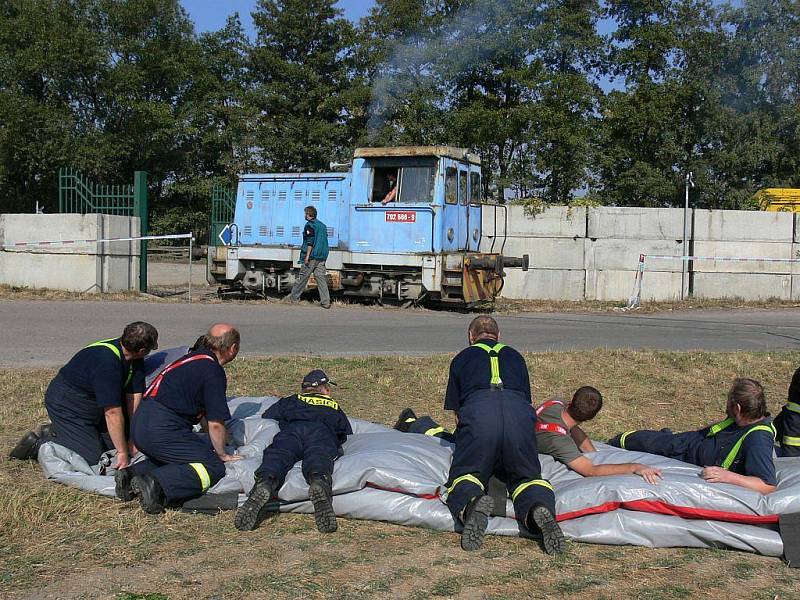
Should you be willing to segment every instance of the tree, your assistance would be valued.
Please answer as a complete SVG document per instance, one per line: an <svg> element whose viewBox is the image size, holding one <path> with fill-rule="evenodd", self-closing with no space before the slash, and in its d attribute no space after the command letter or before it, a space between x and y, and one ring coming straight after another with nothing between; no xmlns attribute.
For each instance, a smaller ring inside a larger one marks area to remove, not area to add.
<svg viewBox="0 0 800 600"><path fill-rule="evenodd" d="M342 17L333 0L260 0L253 15L257 33L257 42L251 53L250 58L254 87L247 100L258 112L256 139L260 154L259 161L264 167L277 171L321 170L327 168L329 161L341 156L347 137L344 95L348 87L348 69L343 57L347 52L353 36L352 24Z"/></svg>

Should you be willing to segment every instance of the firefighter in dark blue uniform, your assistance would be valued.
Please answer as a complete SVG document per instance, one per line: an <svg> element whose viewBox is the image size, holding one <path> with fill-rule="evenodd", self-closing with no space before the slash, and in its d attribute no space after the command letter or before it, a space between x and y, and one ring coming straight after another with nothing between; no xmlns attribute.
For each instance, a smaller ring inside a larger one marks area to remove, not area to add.
<svg viewBox="0 0 800 600"><path fill-rule="evenodd" d="M777 452L780 457L800 457L800 368L798 368L793 375L789 389L787 402L774 420L777 436L778 447Z"/></svg>
<svg viewBox="0 0 800 600"><path fill-rule="evenodd" d="M45 406L52 423L45 434L28 433L11 453L14 458L36 458L42 442L52 441L77 453L91 466L98 464L103 453L116 448L115 468L125 468L134 450L128 443L126 431L129 420L136 410L144 390L145 378L143 359L150 351L157 348L158 333L152 325L144 322L134 322L126 326L121 337L94 342L78 352L58 373L49 385L45 394Z"/></svg>
<svg viewBox="0 0 800 600"><path fill-rule="evenodd" d="M163 513L166 505L174 505L201 495L225 476L225 462L241 459L239 455L229 455L225 448L227 433L225 424L231 417L227 403L226 391L227 381L223 366L235 358L239 351L240 335L232 325L216 324L209 329L202 348L191 352L167 366L149 386L132 423L132 439L148 459L116 473L116 495L127 502L137 496L144 511L153 514ZM208 438L194 433L193 426L198 423L209 432Z"/></svg>
<svg viewBox="0 0 800 600"><path fill-rule="evenodd" d="M349 421L337 402L330 395L330 385L336 385L322 370L314 370L305 376L301 384L302 392L281 399L266 410L261 416L278 421L280 430L263 454L262 462L256 473L256 481L245 502L237 511L234 522L237 529L244 531L254 529L258 521L258 515L272 496L276 495L283 484L287 473L298 460L302 460L302 472L309 485L309 496L313 504L316 526L320 532L331 533L337 530L336 516L332 506L332 479L334 460L341 455L341 446L352 432Z"/></svg>
<svg viewBox="0 0 800 600"><path fill-rule="evenodd" d="M523 357L515 350L498 342L500 331L495 320L487 316L478 316L470 323L468 335L470 346L458 354L451 363L444 408L456 411L455 447L447 487L447 504L456 519L463 524L461 544L466 551L481 548L493 504L492 498L485 493L489 479L494 475L505 482L518 520L529 531L542 534L544 550L550 554L561 552L565 549L564 537L555 520L555 501L552 485L542 478L534 433L536 416L532 405L528 370Z"/></svg>
<svg viewBox="0 0 800 600"><path fill-rule="evenodd" d="M625 449L650 453L676 459L703 467L702 477L709 482L739 485L764 494L772 493L776 489L777 481L773 457L773 448L776 432L770 421L763 388L756 380L741 378L735 380L728 394L727 405L727 418L719 423L698 430L674 434L668 430L655 431L645 430L626 432L612 438L608 444Z"/></svg>

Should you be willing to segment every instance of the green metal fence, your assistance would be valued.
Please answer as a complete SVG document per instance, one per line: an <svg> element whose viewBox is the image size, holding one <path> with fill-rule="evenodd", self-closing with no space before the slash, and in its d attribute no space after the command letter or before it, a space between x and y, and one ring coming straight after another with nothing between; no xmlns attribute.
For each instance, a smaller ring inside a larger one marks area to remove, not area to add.
<svg viewBox="0 0 800 600"><path fill-rule="evenodd" d="M209 229L209 246L220 246L222 243L218 236L225 226L229 224L233 221L235 209L235 191L228 188L223 185L215 184L212 189L212 202Z"/></svg>
<svg viewBox="0 0 800 600"><path fill-rule="evenodd" d="M59 213L97 213L126 216L138 216L140 220L140 235L145 237L148 233L147 172L135 171L133 184L117 184L111 185L97 184L73 168L65 167L59 169ZM143 292L147 292L147 241L141 241L139 289Z"/></svg>

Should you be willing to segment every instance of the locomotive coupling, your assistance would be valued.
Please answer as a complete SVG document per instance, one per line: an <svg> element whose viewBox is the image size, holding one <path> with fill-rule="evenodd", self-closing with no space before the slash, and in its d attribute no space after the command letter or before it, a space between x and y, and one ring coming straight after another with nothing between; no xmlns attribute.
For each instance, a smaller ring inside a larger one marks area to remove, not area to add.
<svg viewBox="0 0 800 600"><path fill-rule="evenodd" d="M465 265L468 270L488 270L493 271L501 277L505 276L504 267L515 268L521 268L523 271L527 271L529 267L529 255L526 254L521 257L509 257L501 255L472 255L465 261Z"/></svg>

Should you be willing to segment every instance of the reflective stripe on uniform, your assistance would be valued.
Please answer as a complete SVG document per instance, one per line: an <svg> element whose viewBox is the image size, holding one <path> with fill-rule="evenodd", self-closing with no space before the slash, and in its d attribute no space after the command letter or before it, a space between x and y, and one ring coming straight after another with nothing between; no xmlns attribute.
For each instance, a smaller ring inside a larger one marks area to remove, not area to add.
<svg viewBox="0 0 800 600"><path fill-rule="evenodd" d="M518 495L528 488L535 485L541 486L553 491L552 485L548 481L541 479L525 482L517 486L512 493L512 502L516 499Z"/></svg>
<svg viewBox="0 0 800 600"><path fill-rule="evenodd" d="M110 349L120 361L124 361L119 348L112 343L115 338L105 340L97 341L90 344L85 348L98 347L104 347ZM127 387L132 378L133 372L133 365L130 363L127 377L123 385L123 388Z"/></svg>
<svg viewBox="0 0 800 600"><path fill-rule="evenodd" d="M438 434L446 431L444 427L436 427L428 429L424 433L424 435L432 436L436 436Z"/></svg>
<svg viewBox="0 0 800 600"><path fill-rule="evenodd" d="M630 434L636 433L637 430L632 430L634 431L630 431L623 433L620 437L620 447L625 450L625 445L626 439Z"/></svg>
<svg viewBox="0 0 800 600"><path fill-rule="evenodd" d="M770 433L774 440L777 435L775 428L771 423L767 425L756 425L748 429L736 442L720 465L722 468L729 469L738 456L745 438L755 431L766 431ZM713 437L726 428L736 423L733 418L728 417L724 420L712 426L711 427L706 437Z"/></svg>
<svg viewBox="0 0 800 600"><path fill-rule="evenodd" d="M502 381L500 377L499 368L499 360L498 353L506 345L498 342L493 347L483 343L472 344L475 347L481 348L489 354L490 362L490 376L491 374L490 384L497 386L502 385Z"/></svg>
<svg viewBox="0 0 800 600"><path fill-rule="evenodd" d="M800 404L793 402L788 402L785 406L786 409L793 412L800 413Z"/></svg>
<svg viewBox="0 0 800 600"><path fill-rule="evenodd" d="M455 479L449 488L447 488L447 494L452 493L453 489L459 484L467 481L479 486L482 491L486 490L484 486L478 478L471 474L466 474Z"/></svg>
<svg viewBox="0 0 800 600"><path fill-rule="evenodd" d="M782 445L796 446L800 446L800 437L786 436L785 435L782 439Z"/></svg>
<svg viewBox="0 0 800 600"><path fill-rule="evenodd" d="M706 437L712 437L716 435L721 431L733 424L735 422L733 418L728 417L724 420L718 423L711 426L708 433Z"/></svg>
<svg viewBox="0 0 800 600"><path fill-rule="evenodd" d="M339 409L339 404L329 396L323 395L298 395L298 399L308 404L324 406L337 410Z"/></svg>
<svg viewBox="0 0 800 600"><path fill-rule="evenodd" d="M202 490L204 492L211 487L211 478L205 466L201 463L189 463L189 465L196 472L199 477L201 482Z"/></svg>

